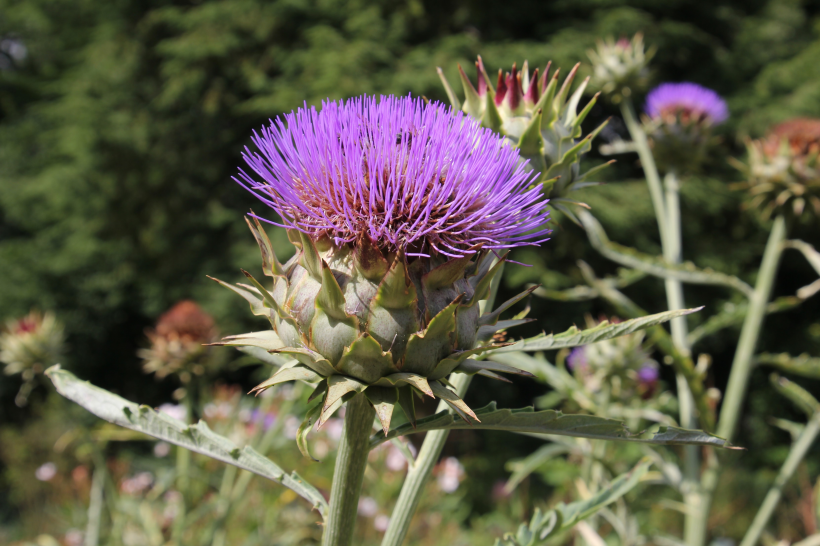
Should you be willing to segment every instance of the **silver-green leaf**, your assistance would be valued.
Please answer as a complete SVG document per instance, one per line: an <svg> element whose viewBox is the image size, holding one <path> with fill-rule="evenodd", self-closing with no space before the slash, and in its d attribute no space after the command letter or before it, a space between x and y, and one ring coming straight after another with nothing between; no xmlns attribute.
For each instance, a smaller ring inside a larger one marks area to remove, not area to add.
<svg viewBox="0 0 820 546"><path fill-rule="evenodd" d="M120 426L143 433L248 471L288 487L313 505L324 518L328 509L327 503L320 492L294 472L289 474L273 462L249 446L240 449L228 439L210 430L205 422L201 421L195 425L189 425L147 406L139 405L77 378L71 373L62 369L57 364L45 372L60 394L78 404L100 418Z"/></svg>

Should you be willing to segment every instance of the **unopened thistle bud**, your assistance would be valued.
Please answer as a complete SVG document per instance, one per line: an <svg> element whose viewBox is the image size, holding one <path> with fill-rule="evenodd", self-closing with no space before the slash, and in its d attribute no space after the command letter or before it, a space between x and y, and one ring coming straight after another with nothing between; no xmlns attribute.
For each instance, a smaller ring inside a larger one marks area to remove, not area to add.
<svg viewBox="0 0 820 546"><path fill-rule="evenodd" d="M163 378L171 374L178 374L182 383L188 383L193 375L202 375L206 372L208 348L204 346L217 340L218 334L212 317L204 311L194 301L184 300L174 305L170 310L160 316L155 329L147 332L147 336L150 341L150 346L139 351L138 355L144 360L143 368L146 373L155 373L158 378Z"/></svg>
<svg viewBox="0 0 820 546"><path fill-rule="evenodd" d="M8 321L0 333L0 361L6 365L4 371L6 375L22 374L23 384L15 400L18 406L26 405L28 395L32 389L35 376L50 366L58 363L65 352L65 335L63 326L52 312L41 313L34 310L24 317Z"/></svg>
<svg viewBox="0 0 820 546"><path fill-rule="evenodd" d="M674 171L678 173L696 172L706 157L710 146L716 141L711 134L712 127L725 121L728 117L728 109L724 100L714 91L694 83L685 82L681 83L664 83L655 88L648 94L645 107L644 127L653 150L653 155L660 169L664 171Z"/></svg>
<svg viewBox="0 0 820 546"><path fill-rule="evenodd" d="M567 198L567 194L606 164L581 174L580 163L582 155L590 150L592 139L605 127L606 121L584 137L581 125L597 101L597 94L578 112L578 106L590 78L585 79L571 95L570 93L579 65L575 66L559 86L559 69L550 75L550 63L540 73L538 68L531 74L526 61L520 71L514 63L510 72L499 71L494 88L479 56L476 62L477 82L475 87L460 65L459 72L465 98L462 104L439 68L438 72L453 107L462 110L482 125L505 137L512 146L518 149L522 158L529 160L529 169L540 173L540 178L551 205L574 219L574 215L566 208L567 204L581 204Z"/></svg>
<svg viewBox="0 0 820 546"><path fill-rule="evenodd" d="M820 153L820 119L797 118L774 126L763 140L747 140L748 164L734 162L745 175L747 180L739 186L747 190L751 196L751 207L762 209L762 217L769 218L774 212L782 212L801 219L808 212L820 217L820 165L817 158Z"/></svg>
<svg viewBox="0 0 820 546"><path fill-rule="evenodd" d="M248 222L263 254L263 272L272 279L266 286L245 272L252 285L226 286L248 299L255 314L269 318L274 330L226 337L221 345L256 346L293 359L253 391L259 392L283 381L302 380L317 385L313 397L321 397L318 419L323 424L345 401L362 394L371 402L386 432L396 403L414 423L413 393L445 399L463 418L476 416L447 385L446 376L454 371L499 377L494 372L523 372L470 358L490 349L500 311L480 316L478 302L487 297L491 279L499 271L492 254L523 245L536 245L546 240L548 213L539 187L532 185L537 176L521 164L518 151L469 118L442 105L405 97L360 98L339 102L325 102L320 110L305 107L279 118L252 139L259 151L244 153L252 174L242 170L237 180L277 213L298 251L288 263L280 264L259 221ZM525 296L526 292L498 309L502 310Z"/></svg>
<svg viewBox="0 0 820 546"><path fill-rule="evenodd" d="M655 48L646 49L643 40L643 34L637 33L631 40L623 38L616 41L612 37L605 40L599 40L595 50L589 50L587 54L593 64L593 85L600 90L616 104L638 92L642 91L647 85L649 77L648 63L655 54Z"/></svg>

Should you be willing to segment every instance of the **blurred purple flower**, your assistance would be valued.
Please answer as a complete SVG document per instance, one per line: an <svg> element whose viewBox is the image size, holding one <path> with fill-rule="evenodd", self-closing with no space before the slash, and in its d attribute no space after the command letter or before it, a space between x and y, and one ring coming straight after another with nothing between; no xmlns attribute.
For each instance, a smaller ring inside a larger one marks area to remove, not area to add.
<svg viewBox="0 0 820 546"><path fill-rule="evenodd" d="M437 103L426 104L420 98L384 96L379 98L363 96L345 101L323 103L321 111L306 106L279 118L252 138L260 153L245 151L244 158L250 167L263 181L259 182L242 170L236 180L279 214L285 227L297 229L317 239L328 235L336 245L351 243L365 236L389 252L406 251L408 255L425 256L436 254L463 256L480 243L484 249L500 249L542 243L550 230L544 227L549 215L539 185L532 185L538 173L527 172L516 148L506 145L503 139L463 114Z"/></svg>
<svg viewBox="0 0 820 546"><path fill-rule="evenodd" d="M697 122L706 121L713 125L721 123L728 118L728 109L726 103L715 91L690 82L664 83L650 91L646 99L645 111L650 117L666 119L671 117L676 119L679 115L682 122Z"/></svg>
<svg viewBox="0 0 820 546"><path fill-rule="evenodd" d="M251 422L255 424L263 423L263 430L268 431L275 423L278 416L274 413L267 412L263 415L258 409L254 409L251 414Z"/></svg>
<svg viewBox="0 0 820 546"><path fill-rule="evenodd" d="M585 346L580 346L572 349L572 350L566 359L566 364L570 371L576 371L574 370L582 371L586 369L588 365L588 361L585 352Z"/></svg>
<svg viewBox="0 0 820 546"><path fill-rule="evenodd" d="M657 382L659 378L659 370L654 366L647 364L640 368L638 372L638 379L639 383L645 384L649 384Z"/></svg>

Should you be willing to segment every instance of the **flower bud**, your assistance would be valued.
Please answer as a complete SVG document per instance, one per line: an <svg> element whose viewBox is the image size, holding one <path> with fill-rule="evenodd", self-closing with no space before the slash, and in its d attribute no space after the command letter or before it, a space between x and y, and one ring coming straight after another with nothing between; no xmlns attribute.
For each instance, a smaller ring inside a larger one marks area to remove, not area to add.
<svg viewBox="0 0 820 546"><path fill-rule="evenodd" d="M0 362L5 364L5 375L12 375L20 373L27 375L41 372L47 367L58 363L65 349L65 337L63 325L56 318L53 312L41 313L37 311L31 311L28 315L19 319L8 321L0 336Z"/></svg>
<svg viewBox="0 0 820 546"><path fill-rule="evenodd" d="M655 53L655 48L645 49L642 33L636 33L631 40L623 38L616 41L612 38L605 40L599 40L595 50L589 50L587 54L593 64L593 84L616 104L638 92L642 91L647 85L649 73L648 64Z"/></svg>
<svg viewBox="0 0 820 546"><path fill-rule="evenodd" d="M171 374L177 374L183 383L188 383L193 375L202 375L206 372L208 351L206 345L219 339L212 317L201 309L194 301L184 300L176 304L159 318L155 329L146 333L151 343L149 347L138 351L138 356L143 359L143 370L147 373L155 373L158 378L163 378Z"/></svg>
<svg viewBox="0 0 820 546"><path fill-rule="evenodd" d="M774 126L763 140L747 140L748 163L735 162L737 167L746 175L746 181L738 186L747 190L751 197L751 207L761 209L763 218L768 218L775 212L781 212L799 218L809 215L820 216L820 165L817 158L820 153L820 119L797 118Z"/></svg>
<svg viewBox="0 0 820 546"><path fill-rule="evenodd" d="M52 312L41 313L33 310L27 316L7 322L4 329L0 331L0 362L5 364L5 375L21 374L23 382L14 402L21 408L27 404L28 396L35 385L34 380L36 376L50 366L58 363L65 350L65 335L63 326Z"/></svg>
<svg viewBox="0 0 820 546"><path fill-rule="evenodd" d="M531 75L526 60L521 70L514 64L510 72L499 71L495 87L489 85L490 80L480 56L476 62L477 82L475 87L460 65L459 72L465 98L462 104L439 68L438 73L454 108L460 108L472 118L501 135L519 151L522 158L529 161L528 170L541 173L538 179L542 184L545 193L551 200L551 205L575 220L574 214L566 208L565 204L580 204L567 198L567 194L599 168L580 174L581 156L591 149L591 141L606 125L606 121L584 137L581 125L597 101L597 94L578 113L577 108L589 81L588 77L570 94L579 65L575 65L559 87L559 69L550 75L551 64L547 64L542 73L537 68Z"/></svg>

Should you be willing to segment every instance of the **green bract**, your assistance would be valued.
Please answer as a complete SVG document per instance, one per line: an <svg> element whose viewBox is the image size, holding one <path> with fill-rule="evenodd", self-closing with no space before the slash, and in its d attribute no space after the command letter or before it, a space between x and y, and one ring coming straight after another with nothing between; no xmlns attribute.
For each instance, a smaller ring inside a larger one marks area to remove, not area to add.
<svg viewBox="0 0 820 546"><path fill-rule="evenodd" d="M410 259L402 252L386 255L364 237L354 245L335 246L326 238L315 242L301 232L289 231L289 236L299 252L285 264L278 263L268 238L258 222L247 221L262 251L264 273L274 281L267 287L245 272L252 285L227 286L248 300L255 314L268 317L274 330L226 337L218 345L255 346L291 358L271 378L254 388L257 393L284 381L299 380L317 384L313 397L323 397L319 420L323 424L346 400L362 392L374 407L386 433L389 429L394 405L399 404L412 424L415 420L413 394L442 398L465 419L477 419L474 413L448 386L446 376L452 372L475 373L497 378L496 371L531 375L509 366L475 360L482 352L502 346L492 343L500 312L526 296L530 289L501 306L496 312L480 316L478 301L487 297L492 279L504 259L496 260L486 251L448 260L440 257Z"/></svg>

